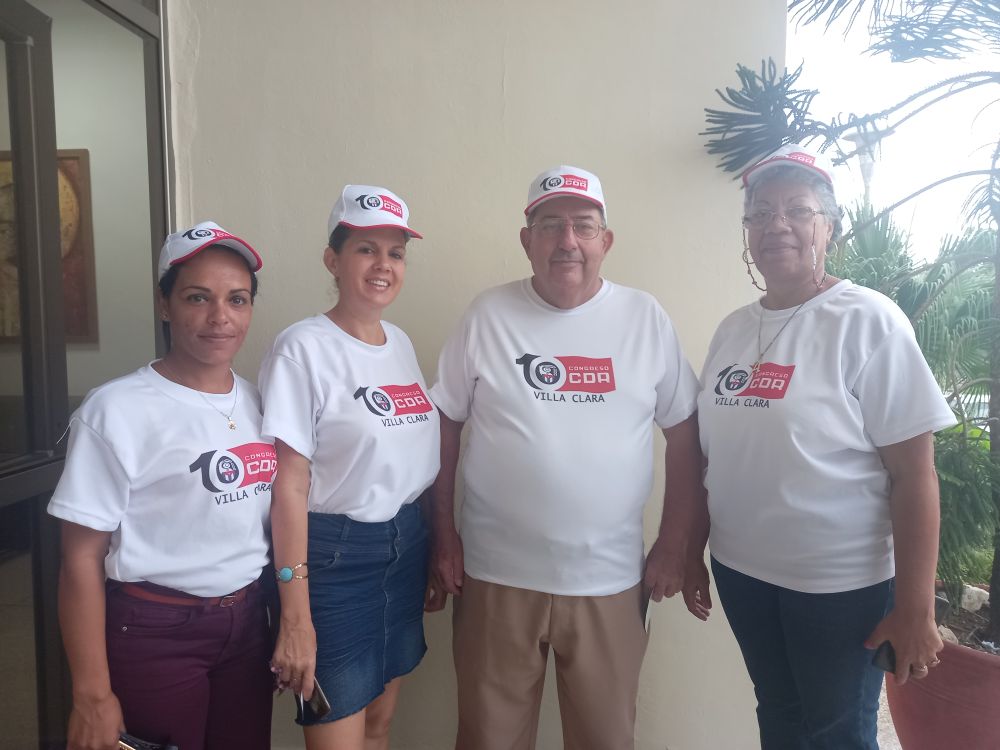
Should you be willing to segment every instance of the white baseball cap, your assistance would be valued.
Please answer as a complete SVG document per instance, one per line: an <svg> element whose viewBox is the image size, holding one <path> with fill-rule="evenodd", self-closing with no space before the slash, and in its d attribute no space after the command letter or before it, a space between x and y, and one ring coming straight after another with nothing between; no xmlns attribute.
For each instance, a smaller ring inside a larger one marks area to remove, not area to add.
<svg viewBox="0 0 1000 750"><path fill-rule="evenodd" d="M230 233L212 221L203 221L190 228L168 235L161 249L158 265L158 279L162 279L170 268L191 258L208 247L219 245L236 251L245 259L251 271L256 272L262 268L263 263L260 255L244 240Z"/></svg>
<svg viewBox="0 0 1000 750"><path fill-rule="evenodd" d="M819 176L833 187L832 164L829 158L818 152L798 144L786 144L759 161L744 172L742 178L745 187L751 187L765 173L770 169L784 165L799 167L815 175Z"/></svg>
<svg viewBox="0 0 1000 750"><path fill-rule="evenodd" d="M567 196L578 197L593 203L599 207L606 223L607 221L607 211L601 183L598 177L592 173L574 166L563 165L544 171L533 180L529 187L527 203L524 213L528 215L541 204L553 198Z"/></svg>
<svg viewBox="0 0 1000 750"><path fill-rule="evenodd" d="M371 185L346 185L331 211L328 222L328 237L340 223L352 229L365 229L391 227L396 227L401 229L413 238L422 239L422 235L408 226L409 211L405 203L399 196L385 188Z"/></svg>

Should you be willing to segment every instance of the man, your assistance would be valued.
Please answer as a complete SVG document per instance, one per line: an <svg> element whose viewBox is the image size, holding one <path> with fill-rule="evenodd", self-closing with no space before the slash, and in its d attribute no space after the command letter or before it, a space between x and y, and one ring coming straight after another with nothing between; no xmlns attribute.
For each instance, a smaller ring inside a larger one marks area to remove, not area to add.
<svg viewBox="0 0 1000 750"><path fill-rule="evenodd" d="M453 647L458 681L460 750L517 750L534 748L548 650L554 651L566 748L632 749L639 670L648 638L642 616L650 595L657 601L681 589L687 536L700 490L700 457L694 413L698 383L683 355L668 317L651 295L602 280L599 268L613 244L600 180L588 171L565 165L542 173L531 183L520 240L532 267L533 277L488 290L474 301L442 351L432 398L441 410L442 468L434 486L432 578L429 609L442 607L447 593L455 594ZM642 511L653 483L652 423L666 435L667 490L661 532L643 565ZM465 492L461 538L454 525L454 487L461 431L467 421L470 431L464 463Z"/></svg>

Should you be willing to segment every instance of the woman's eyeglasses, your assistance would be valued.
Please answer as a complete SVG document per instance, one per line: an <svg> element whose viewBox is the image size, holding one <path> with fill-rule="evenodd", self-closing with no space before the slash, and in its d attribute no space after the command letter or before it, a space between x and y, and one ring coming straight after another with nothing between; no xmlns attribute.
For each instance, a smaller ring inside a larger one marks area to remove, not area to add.
<svg viewBox="0 0 1000 750"><path fill-rule="evenodd" d="M776 216L787 224L801 226L809 223L818 215L825 215L825 212L804 206L788 208L783 214L769 209L758 209L743 217L743 223L745 227L762 228L770 225Z"/></svg>

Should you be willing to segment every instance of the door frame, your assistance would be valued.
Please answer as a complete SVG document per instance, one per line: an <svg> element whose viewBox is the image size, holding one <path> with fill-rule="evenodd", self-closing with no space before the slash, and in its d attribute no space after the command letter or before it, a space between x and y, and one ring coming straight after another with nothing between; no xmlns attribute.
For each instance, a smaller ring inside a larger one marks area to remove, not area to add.
<svg viewBox="0 0 1000 750"><path fill-rule="evenodd" d="M0 465L0 506L30 502L30 543L33 572L38 725L41 748L63 748L71 703L70 675L62 648L57 615L57 590L60 560L58 523L46 514L46 505L63 469L69 405L63 314L51 20L26 0L4 0L0 15L0 36L5 44L8 74L12 156L17 194L18 257L21 315L22 377L25 407L27 450L23 455ZM165 83L161 0L81 0L139 36L143 44L150 213L148 282L154 280L159 246L167 231L170 210ZM162 352L159 326L149 332Z"/></svg>

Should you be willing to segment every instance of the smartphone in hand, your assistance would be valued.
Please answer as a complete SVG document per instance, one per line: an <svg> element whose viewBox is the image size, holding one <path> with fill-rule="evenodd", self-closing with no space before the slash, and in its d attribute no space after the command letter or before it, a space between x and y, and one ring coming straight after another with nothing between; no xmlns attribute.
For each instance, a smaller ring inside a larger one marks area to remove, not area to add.
<svg viewBox="0 0 1000 750"><path fill-rule="evenodd" d="M872 659L872 664L876 667L890 673L896 672L896 655L891 642L887 640L881 643L876 649ZM939 594L935 596L934 607L935 622L939 625L947 614L950 608L950 604L944 596Z"/></svg>
<svg viewBox="0 0 1000 750"><path fill-rule="evenodd" d="M307 703L315 718L323 718L332 710L328 700L318 682L314 677L313 693L308 702L304 701L301 694L296 694L298 717L300 721L304 718L305 706Z"/></svg>

